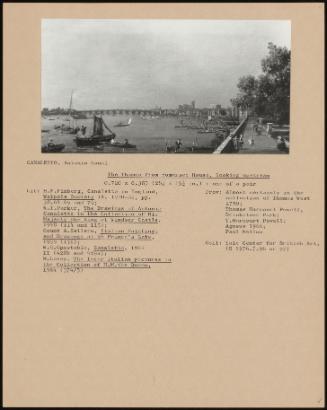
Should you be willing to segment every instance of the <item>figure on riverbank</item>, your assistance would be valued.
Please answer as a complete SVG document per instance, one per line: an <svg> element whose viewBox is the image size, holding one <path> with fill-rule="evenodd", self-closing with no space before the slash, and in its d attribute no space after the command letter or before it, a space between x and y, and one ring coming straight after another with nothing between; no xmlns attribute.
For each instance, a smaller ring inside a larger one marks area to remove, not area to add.
<svg viewBox="0 0 327 410"><path fill-rule="evenodd" d="M172 152L174 148L173 145L172 146L170 142L166 142L166 152Z"/></svg>
<svg viewBox="0 0 327 410"><path fill-rule="evenodd" d="M278 136L277 139L277 148L282 151L286 151L288 149L287 146L285 138L281 136Z"/></svg>
<svg viewBox="0 0 327 410"><path fill-rule="evenodd" d="M175 144L175 152L178 152L180 149L182 144L181 139L178 139Z"/></svg>
<svg viewBox="0 0 327 410"><path fill-rule="evenodd" d="M254 138L252 135L251 139L248 140L249 145L254 145Z"/></svg>

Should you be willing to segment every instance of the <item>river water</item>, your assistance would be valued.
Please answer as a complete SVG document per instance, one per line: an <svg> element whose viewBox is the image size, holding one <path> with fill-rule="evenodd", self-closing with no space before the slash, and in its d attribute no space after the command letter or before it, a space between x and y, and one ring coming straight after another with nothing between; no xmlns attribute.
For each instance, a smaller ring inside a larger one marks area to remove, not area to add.
<svg viewBox="0 0 327 410"><path fill-rule="evenodd" d="M181 128L175 128L175 125L180 125L179 119L171 117L144 119L139 116L117 115L113 116L107 115L103 115L103 119L106 124L116 135L116 140L122 143L126 137L130 143L136 145L136 149L126 149L116 148L105 143L103 151L98 151L93 147L78 148L74 141L75 135L66 133L62 133L60 129L55 129L54 126L64 124L69 126L69 122L65 120L66 116L56 116L52 121L48 118L42 118L42 145L46 145L51 137L54 143L62 143L66 145L62 152L75 153L86 153L84 152L96 153L166 153L166 144L174 144L177 139L181 139L182 143L182 147L181 152L186 151L187 147L191 147L194 142L202 146L210 146L215 134L199 134L198 130ZM86 135L91 135L93 128L93 118L89 118L85 120L74 120L73 126L78 126L85 125L87 128ZM127 123L129 118L133 118L130 126L124 127L114 127L119 122ZM196 125L195 119L191 121L191 124ZM48 129L48 133L43 131Z"/></svg>

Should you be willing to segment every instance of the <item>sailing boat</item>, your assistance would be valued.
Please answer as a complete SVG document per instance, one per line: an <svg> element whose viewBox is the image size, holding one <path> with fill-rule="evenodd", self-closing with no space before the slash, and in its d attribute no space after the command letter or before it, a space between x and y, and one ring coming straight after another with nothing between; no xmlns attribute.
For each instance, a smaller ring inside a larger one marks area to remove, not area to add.
<svg viewBox="0 0 327 410"><path fill-rule="evenodd" d="M93 133L90 137L80 136L79 135L73 140L76 142L77 146L96 146L104 142L110 142L113 138L114 140L116 136L105 123L101 116L97 116L95 114L94 119L93 129ZM104 135L104 129L102 128L106 128L109 132L109 135Z"/></svg>
<svg viewBox="0 0 327 410"><path fill-rule="evenodd" d="M54 143L52 138L51 137L47 145L42 146L41 150L43 154L44 153L49 153L60 152L65 148L65 144L56 144Z"/></svg>
<svg viewBox="0 0 327 410"><path fill-rule="evenodd" d="M128 122L126 123L119 122L119 123L114 126L116 127L121 127L130 126L132 122L132 118L129 118Z"/></svg>
<svg viewBox="0 0 327 410"><path fill-rule="evenodd" d="M69 117L65 119L65 121L69 121L69 125L67 126L62 125L61 128L62 131L67 132L74 134L76 133L76 128L72 126L71 125L71 120L75 121L74 120L72 116L72 102L73 92L72 90L71 95L69 109L68 114L69 112Z"/></svg>

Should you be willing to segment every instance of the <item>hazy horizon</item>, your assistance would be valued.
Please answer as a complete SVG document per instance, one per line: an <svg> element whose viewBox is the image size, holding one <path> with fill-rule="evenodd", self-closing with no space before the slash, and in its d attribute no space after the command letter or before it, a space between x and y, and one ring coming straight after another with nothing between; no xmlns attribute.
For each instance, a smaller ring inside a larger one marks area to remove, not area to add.
<svg viewBox="0 0 327 410"><path fill-rule="evenodd" d="M244 75L258 75L261 71L261 61L268 53L267 46L269 42L291 49L291 23L285 20L96 20L42 19L42 107L54 108L59 106L64 108L68 107L71 93L74 89L73 108L78 110L97 109L145 109L159 106L163 108L177 108L179 104L189 103L194 99L198 108L208 107L212 104L230 105L230 99L237 94L237 80Z"/></svg>

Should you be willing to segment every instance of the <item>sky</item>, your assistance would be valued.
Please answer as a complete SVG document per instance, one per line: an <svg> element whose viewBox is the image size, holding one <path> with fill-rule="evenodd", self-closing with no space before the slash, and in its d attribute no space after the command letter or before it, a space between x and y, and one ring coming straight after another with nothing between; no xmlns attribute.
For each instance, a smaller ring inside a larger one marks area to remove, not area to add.
<svg viewBox="0 0 327 410"><path fill-rule="evenodd" d="M286 20L114 20L42 19L42 108L68 107L71 94L73 90L73 108L79 110L93 109L136 108L143 109L159 107L166 108L177 108L179 104L190 103L195 99L196 107L203 108L213 104L230 105L230 101L237 93L237 81L243 75L257 75L261 73L261 59L267 55L268 42L291 49L291 22Z"/></svg>

